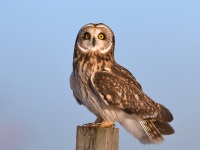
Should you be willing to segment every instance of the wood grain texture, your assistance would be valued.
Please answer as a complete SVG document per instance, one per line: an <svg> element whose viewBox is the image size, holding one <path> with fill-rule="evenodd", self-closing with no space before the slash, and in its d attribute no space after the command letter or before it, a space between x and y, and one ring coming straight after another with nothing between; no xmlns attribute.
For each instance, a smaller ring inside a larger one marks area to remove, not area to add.
<svg viewBox="0 0 200 150"><path fill-rule="evenodd" d="M76 146L76 150L118 150L119 128L109 128L91 127L77 126Z"/></svg>

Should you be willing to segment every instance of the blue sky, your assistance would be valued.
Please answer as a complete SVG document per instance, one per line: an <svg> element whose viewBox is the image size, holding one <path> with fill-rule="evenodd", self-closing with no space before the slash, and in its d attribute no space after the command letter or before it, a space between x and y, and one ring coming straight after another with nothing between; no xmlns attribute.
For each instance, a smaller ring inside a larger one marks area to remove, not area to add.
<svg viewBox="0 0 200 150"><path fill-rule="evenodd" d="M146 146L142 145L128 133L118 124L116 125L120 130L120 140L119 144L120 150L126 149L127 150L138 149L158 150L179 149L186 150L190 149L195 150L199 149L199 136L200 132L198 129L200 125L199 113L200 99L199 93L200 77L200 0L175 0L153 1L141 0L108 1L104 0L98 1L87 0L83 1L73 0L74 1L60 0L56 1L48 0L39 1L39 0L32 1L18 0L20 1L9 0L0 2L0 115L0 149L5 150L62 150L75 149L76 127L78 125L94 121L96 117L83 106L78 105L73 97L69 84L69 77L72 70L72 64L74 44L76 36L80 28L84 25L91 22L95 23L102 22L111 27L115 34L116 40L115 58L118 63L130 70L141 84L145 92L153 99L169 108L174 116L174 121L170 124L175 128L176 134L169 136L165 136L165 140L163 144Z"/></svg>

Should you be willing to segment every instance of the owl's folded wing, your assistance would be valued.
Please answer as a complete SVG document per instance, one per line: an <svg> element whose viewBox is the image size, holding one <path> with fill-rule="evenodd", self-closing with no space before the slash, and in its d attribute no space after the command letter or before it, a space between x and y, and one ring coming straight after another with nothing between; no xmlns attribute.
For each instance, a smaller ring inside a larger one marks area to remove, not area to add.
<svg viewBox="0 0 200 150"><path fill-rule="evenodd" d="M160 120L164 121L169 122L173 120L173 117L167 108L157 103L152 100L145 94L144 94L142 90L135 85L133 84L129 84L122 78L116 74L111 73L107 71L100 71L93 73L90 80L91 82L91 86L93 90L99 97L102 100L108 105L111 107L113 107L121 109L127 113L132 114L132 113L136 114L144 119L151 119Z"/></svg>
<svg viewBox="0 0 200 150"><path fill-rule="evenodd" d="M75 78L74 72L72 72L70 78L70 86L73 91L73 94L78 104L82 105L83 103L81 101L81 96L80 91L78 87L78 85Z"/></svg>
<svg viewBox="0 0 200 150"><path fill-rule="evenodd" d="M132 84L133 85L140 90L142 90L142 89L141 85L137 82L135 77L131 74L132 73L127 70L127 69L120 65L116 63L114 63L111 67L110 69L112 73L116 75L124 81L129 84Z"/></svg>

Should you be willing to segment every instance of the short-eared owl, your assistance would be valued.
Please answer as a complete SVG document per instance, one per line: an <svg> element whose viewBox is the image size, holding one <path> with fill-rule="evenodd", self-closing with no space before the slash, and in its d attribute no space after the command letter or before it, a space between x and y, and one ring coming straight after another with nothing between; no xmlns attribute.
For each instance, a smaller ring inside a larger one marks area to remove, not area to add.
<svg viewBox="0 0 200 150"><path fill-rule="evenodd" d="M79 104L83 104L85 106L98 117L95 122L87 125L87 126L112 127L115 122L117 121L129 132L143 144L156 144L161 142L164 140L162 135L174 134L174 130L169 124L173 119L173 117L169 110L162 105L155 102L144 93L139 83L137 82L135 77L126 69L115 62L114 55L115 38L113 32L109 27L102 23L96 24L91 23L82 27L79 32L76 39L74 51L73 66L73 71L70 78L70 83L74 96Z"/></svg>

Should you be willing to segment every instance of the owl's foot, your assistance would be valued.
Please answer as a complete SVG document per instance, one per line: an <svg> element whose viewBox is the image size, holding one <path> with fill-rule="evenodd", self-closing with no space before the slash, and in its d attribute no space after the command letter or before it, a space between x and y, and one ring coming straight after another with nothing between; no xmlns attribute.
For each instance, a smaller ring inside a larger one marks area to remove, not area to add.
<svg viewBox="0 0 200 150"><path fill-rule="evenodd" d="M101 123L94 123L96 122L92 123L83 124L83 126L88 127L100 127Z"/></svg>
<svg viewBox="0 0 200 150"><path fill-rule="evenodd" d="M83 125L83 126L90 127L99 127L110 128L114 128L115 126L115 124L106 122L101 122L103 123L88 123Z"/></svg>
<svg viewBox="0 0 200 150"><path fill-rule="evenodd" d="M115 126L115 124L114 123L106 122L102 122L100 126L100 127L109 128L114 128Z"/></svg>

